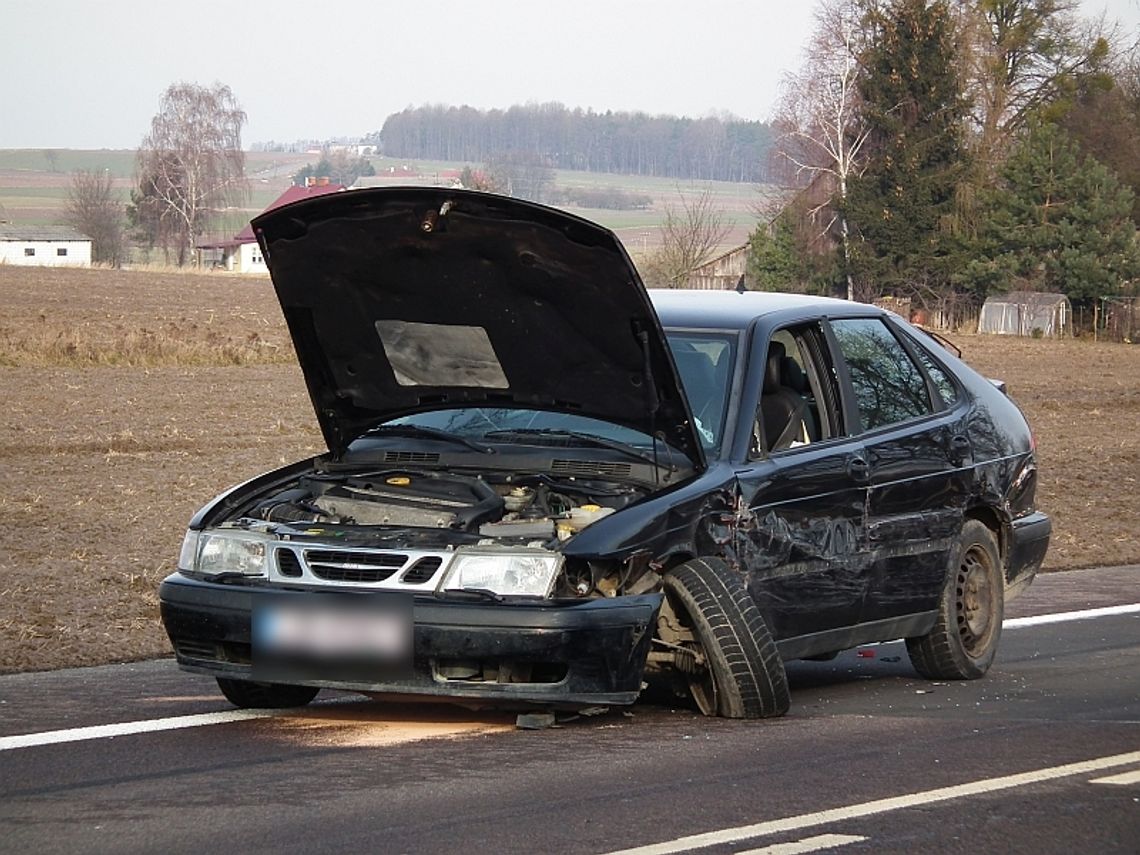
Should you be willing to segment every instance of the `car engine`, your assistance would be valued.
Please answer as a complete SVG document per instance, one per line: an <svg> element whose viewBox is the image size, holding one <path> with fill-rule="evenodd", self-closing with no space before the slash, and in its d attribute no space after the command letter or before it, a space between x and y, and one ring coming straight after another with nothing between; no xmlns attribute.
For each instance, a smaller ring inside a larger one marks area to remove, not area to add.
<svg viewBox="0 0 1140 855"><path fill-rule="evenodd" d="M258 502L245 516L272 523L430 528L461 532L487 538L520 538L528 541L567 538L601 518L641 498L644 491L626 484L569 477L557 478L545 475L509 475L492 478L432 472L390 470L355 475L315 474L301 478L292 486Z"/></svg>

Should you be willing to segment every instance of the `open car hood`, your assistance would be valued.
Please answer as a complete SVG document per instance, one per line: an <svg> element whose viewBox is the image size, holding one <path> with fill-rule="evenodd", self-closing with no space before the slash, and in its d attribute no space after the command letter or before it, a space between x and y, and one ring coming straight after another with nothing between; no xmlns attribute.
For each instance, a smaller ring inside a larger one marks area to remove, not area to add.
<svg viewBox="0 0 1140 855"><path fill-rule="evenodd" d="M385 420L414 413L466 405L534 408L593 417L663 437L700 469L704 458L662 329L630 258L611 231L576 216L516 199L462 190L400 187L329 194L263 213L252 222L273 280L326 442L336 457L369 428Z"/></svg>

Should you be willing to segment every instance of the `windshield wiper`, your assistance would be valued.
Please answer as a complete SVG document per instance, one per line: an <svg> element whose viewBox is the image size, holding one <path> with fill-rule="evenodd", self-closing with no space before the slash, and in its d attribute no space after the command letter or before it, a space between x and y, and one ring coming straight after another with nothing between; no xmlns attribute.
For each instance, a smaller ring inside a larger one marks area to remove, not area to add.
<svg viewBox="0 0 1140 855"><path fill-rule="evenodd" d="M542 428L515 428L492 431L484 434L484 438L506 439L515 436L525 438L534 436L541 437L574 439L588 444L610 449L655 466L661 465L651 453L643 451L632 445L592 434L566 429Z"/></svg>
<svg viewBox="0 0 1140 855"><path fill-rule="evenodd" d="M389 424L375 426L366 431L366 435L380 434L409 437L421 437L460 444L478 452L486 454L493 454L497 452L493 447L464 436L435 428L412 424Z"/></svg>

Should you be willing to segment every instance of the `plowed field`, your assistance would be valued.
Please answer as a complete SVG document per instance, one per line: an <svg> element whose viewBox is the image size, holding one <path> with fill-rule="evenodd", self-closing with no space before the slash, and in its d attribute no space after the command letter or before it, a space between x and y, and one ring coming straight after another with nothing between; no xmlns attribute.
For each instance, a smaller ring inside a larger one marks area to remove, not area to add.
<svg viewBox="0 0 1140 855"><path fill-rule="evenodd" d="M217 276L93 270L54 270L0 266L0 475L0 671L49 668L135 659L169 653L157 616L156 584L172 569L188 518L200 505L232 483L324 449L269 280ZM1140 348L1079 340L1059 342L958 335L966 359L986 375L1005 378L1035 427L1042 473L1038 504L1054 516L1055 530L1047 570L1140 562Z"/></svg>

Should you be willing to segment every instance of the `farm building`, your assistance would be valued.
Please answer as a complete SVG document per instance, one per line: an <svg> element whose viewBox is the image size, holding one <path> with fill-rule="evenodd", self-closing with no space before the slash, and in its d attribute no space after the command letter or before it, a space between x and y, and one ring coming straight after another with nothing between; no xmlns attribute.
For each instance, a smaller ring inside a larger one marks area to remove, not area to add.
<svg viewBox="0 0 1140 855"><path fill-rule="evenodd" d="M745 272L750 245L744 244L720 255L693 271L689 278L688 288L704 290L729 290L735 288L741 277Z"/></svg>
<svg viewBox="0 0 1140 855"><path fill-rule="evenodd" d="M91 267L92 240L71 227L51 225L45 226L19 225L0 223L0 264L28 266L52 266Z"/></svg>
<svg viewBox="0 0 1140 855"><path fill-rule="evenodd" d="M1071 333L1072 309L1070 302L1065 295L1057 293L1019 291L987 298L982 308L978 324L978 333L986 333L1025 336L1039 335L1050 336L1063 336Z"/></svg>
<svg viewBox="0 0 1140 855"><path fill-rule="evenodd" d="M198 243L196 248L203 253L203 264L222 268L236 273L269 273L251 226L247 224L239 233L229 240ZM347 189L343 185L329 182L328 178L318 179L309 179L310 183L303 187L292 185L267 207L266 212L294 202Z"/></svg>

